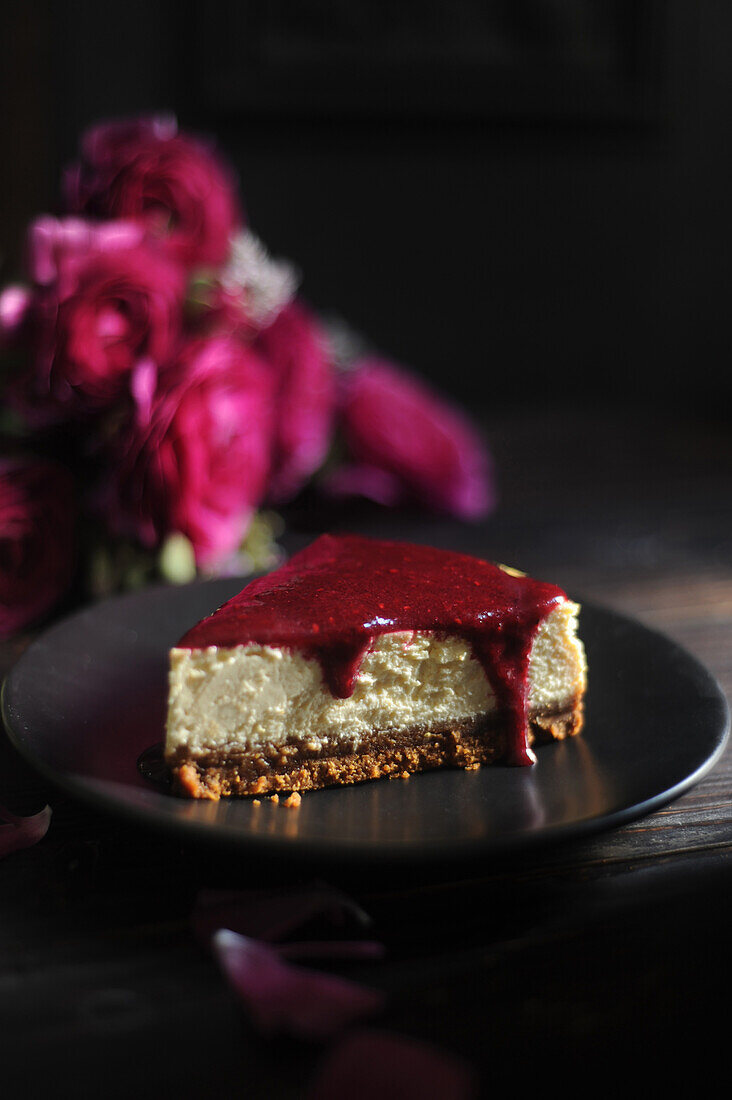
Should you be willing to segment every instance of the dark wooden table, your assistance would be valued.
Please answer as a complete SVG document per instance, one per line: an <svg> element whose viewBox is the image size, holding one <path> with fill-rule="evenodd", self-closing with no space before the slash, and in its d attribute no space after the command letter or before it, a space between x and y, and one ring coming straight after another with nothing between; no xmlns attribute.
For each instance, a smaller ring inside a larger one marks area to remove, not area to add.
<svg viewBox="0 0 732 1100"><path fill-rule="evenodd" d="M326 878L356 898L374 920L372 932L388 949L383 961L344 965L340 970L388 993L387 1008L367 1026L419 1039L464 1059L476 1072L480 1095L492 1093L498 1080L519 1072L522 1084L577 1081L584 1067L602 1065L603 1080L630 1080L638 1057L652 1070L692 1061L700 1073L723 1052L716 1040L727 1022L732 956L732 752L727 751L711 773L685 795L649 816L608 832L523 856L449 869L359 873L329 867ZM8 1095L215 1095L305 1097L328 1046L260 1037L190 930L190 913L198 891L207 887L264 887L307 880L314 868L237 861L138 830L68 799L29 772L3 743L0 801L24 813L51 802L53 821L43 842L0 862L0 1077ZM367 511L340 517L341 526L451 546L514 564L666 632L700 658L732 696L732 437L721 424L668 416L559 409L552 415L505 414L488 425L501 485L501 506L486 523L468 527L418 516L389 516ZM290 515L286 546L299 546L331 518L304 507ZM21 642L5 645L2 666L10 667Z"/></svg>

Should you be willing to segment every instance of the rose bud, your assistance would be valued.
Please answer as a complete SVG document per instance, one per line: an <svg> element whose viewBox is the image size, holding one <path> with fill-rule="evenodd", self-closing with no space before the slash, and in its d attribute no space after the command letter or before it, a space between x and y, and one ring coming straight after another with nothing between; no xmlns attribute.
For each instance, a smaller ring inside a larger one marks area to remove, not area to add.
<svg viewBox="0 0 732 1100"><path fill-rule="evenodd" d="M175 258L189 269L199 266L216 266L224 262L228 254L230 237L241 224L242 220L233 173L206 141L178 133L175 119L167 116L101 123L83 135L80 160L67 171L64 182L67 207L70 211L105 218L128 219L140 222L152 236L162 239Z"/></svg>
<svg viewBox="0 0 732 1100"><path fill-rule="evenodd" d="M73 575L75 546L75 501L70 475L60 466L35 458L7 458L0 458L0 637L7 637L49 613L68 589Z"/></svg>
<svg viewBox="0 0 732 1100"><path fill-rule="evenodd" d="M146 239L140 227L130 223L108 223L97 226L84 220L43 217L29 227L28 264L35 286L25 325L31 368L15 383L14 398L30 422L41 423L63 420L108 407L126 386L135 363L144 358L164 359L170 354L178 336L187 280L181 268Z"/></svg>
<svg viewBox="0 0 732 1100"><path fill-rule="evenodd" d="M278 412L274 441L273 466L267 497L274 503L280 503L293 497L324 461L330 444L335 412L335 391L333 374L326 346L325 336L315 318L300 300L295 300L285 307L271 326L262 332L254 345L273 370L277 382Z"/></svg>
<svg viewBox="0 0 732 1100"><path fill-rule="evenodd" d="M341 430L349 458L348 464L332 472L323 488L332 496L364 496L390 507L412 502L465 519L476 519L486 515L496 502L490 457L476 430L459 411L447 405L423 383L402 368L378 358L364 358L342 376Z"/></svg>
<svg viewBox="0 0 732 1100"><path fill-rule="evenodd" d="M266 489L270 465L274 400L273 375L254 351L231 337L219 336L191 340L158 375L152 363L139 366L135 373L132 388L135 400L135 417L122 429L112 449L111 466L103 506L113 533L138 539L144 546L155 547L174 531L185 535L194 548L197 566L213 570L237 551Z"/></svg>

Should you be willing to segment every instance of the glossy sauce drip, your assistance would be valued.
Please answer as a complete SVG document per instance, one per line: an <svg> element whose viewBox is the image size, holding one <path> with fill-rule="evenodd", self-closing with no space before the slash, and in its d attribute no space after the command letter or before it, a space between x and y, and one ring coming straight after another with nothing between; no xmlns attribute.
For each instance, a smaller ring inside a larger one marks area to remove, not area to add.
<svg viewBox="0 0 732 1100"><path fill-rule="evenodd" d="M334 697L350 697L364 656L378 635L396 631L432 631L463 637L482 666L510 727L509 760L519 765L535 760L528 744L527 700L529 655L540 621L566 596L557 586L510 574L492 564L465 555L407 543L383 542L356 536L322 536L277 571L250 583L242 592L187 632L178 644L180 648L230 647L250 643L291 648L319 662L325 681Z"/></svg>

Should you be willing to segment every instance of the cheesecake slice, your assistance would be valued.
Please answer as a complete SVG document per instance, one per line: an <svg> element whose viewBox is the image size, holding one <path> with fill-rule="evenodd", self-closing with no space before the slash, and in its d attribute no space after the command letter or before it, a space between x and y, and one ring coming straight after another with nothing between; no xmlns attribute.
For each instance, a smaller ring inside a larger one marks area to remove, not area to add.
<svg viewBox="0 0 732 1100"><path fill-rule="evenodd" d="M169 697L165 754L178 793L200 798L305 790L449 766L468 768L494 763L533 764L532 743L575 735L581 728L587 663L577 632L578 607L557 586L534 580L518 572L464 555L423 546L351 536L324 535L273 573L253 581L236 596L190 629L170 652Z"/></svg>

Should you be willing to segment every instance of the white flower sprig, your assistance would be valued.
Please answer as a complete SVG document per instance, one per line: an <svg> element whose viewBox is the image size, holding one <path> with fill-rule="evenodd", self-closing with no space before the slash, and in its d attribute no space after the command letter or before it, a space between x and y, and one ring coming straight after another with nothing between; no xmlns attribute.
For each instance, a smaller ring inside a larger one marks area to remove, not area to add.
<svg viewBox="0 0 732 1100"><path fill-rule="evenodd" d="M250 229L244 229L232 238L229 258L219 277L220 285L225 292L243 298L248 319L259 328L267 327L294 297L301 280L300 273L291 261L272 258L263 243Z"/></svg>

